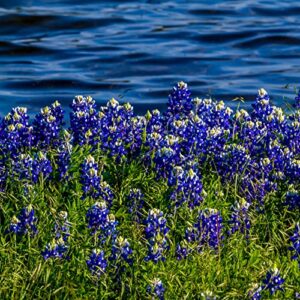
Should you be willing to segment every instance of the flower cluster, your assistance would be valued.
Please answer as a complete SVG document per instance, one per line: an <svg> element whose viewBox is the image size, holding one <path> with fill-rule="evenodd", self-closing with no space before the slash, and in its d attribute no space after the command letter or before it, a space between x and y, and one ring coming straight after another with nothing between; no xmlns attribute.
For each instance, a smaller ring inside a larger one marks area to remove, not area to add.
<svg viewBox="0 0 300 300"><path fill-rule="evenodd" d="M107 266L107 261L105 257L104 251L99 249L94 249L91 254L89 258L86 262L88 267L90 271L93 276L97 276L99 278L105 273Z"/></svg>
<svg viewBox="0 0 300 300"><path fill-rule="evenodd" d="M283 289L281 286L283 285L284 281L284 280L280 275L279 270L276 268L275 268L270 271L267 272L266 277L263 281L264 285L261 287L265 290L269 290L270 294L272 295L278 290L283 291Z"/></svg>
<svg viewBox="0 0 300 300"><path fill-rule="evenodd" d="M37 155L37 157L33 160L32 167L32 179L33 183L37 183L40 176L42 176L44 180L48 178L52 171L53 170L52 167L50 160L46 157L46 155L41 152L40 151Z"/></svg>
<svg viewBox="0 0 300 300"><path fill-rule="evenodd" d="M3 119L0 125L0 139L3 151L7 154L6 155L13 158L24 151L32 146L34 141L33 128L29 123L29 117L27 113L27 109L23 107L16 107Z"/></svg>
<svg viewBox="0 0 300 300"><path fill-rule="evenodd" d="M263 290L264 291L268 291L271 296L279 290L279 291L283 291L282 284L283 286L284 280L280 275L279 270L276 268L269 270L266 275L266 277L263 281L263 285L260 286L256 285L255 288L250 291L249 296L250 296L252 300L257 300L261 299Z"/></svg>
<svg viewBox="0 0 300 300"><path fill-rule="evenodd" d="M244 146L236 144L232 144L230 145L225 145L222 150L215 158L219 173L222 179L225 181L233 182L236 178L245 172L247 166L250 161L250 156L247 152L247 150Z"/></svg>
<svg viewBox="0 0 300 300"><path fill-rule="evenodd" d="M165 289L162 282L159 278L154 278L147 287L146 292L153 298L151 299L155 299L164 300L164 297Z"/></svg>
<svg viewBox="0 0 300 300"><path fill-rule="evenodd" d="M45 250L41 252L42 255L45 260L49 259L50 258L60 258L60 259L64 258L68 248L63 239L64 238L61 238L57 239L53 239L52 242L47 244Z"/></svg>
<svg viewBox="0 0 300 300"><path fill-rule="evenodd" d="M41 146L39 147L45 148L51 146L55 147L59 145L59 136L62 129L63 124L63 119L64 113L60 104L57 100L51 107L46 107L42 108L40 113L36 115L33 124L33 128L34 140L35 144Z"/></svg>
<svg viewBox="0 0 300 300"><path fill-rule="evenodd" d="M98 165L95 161L94 156L93 158L90 154L85 160L83 164L82 165L81 175L81 179L80 181L82 185L83 194L82 199L84 199L89 196L94 199L95 199L99 196L100 192L100 183L101 177L99 174L99 169Z"/></svg>
<svg viewBox="0 0 300 300"><path fill-rule="evenodd" d="M114 241L112 247L110 260L117 261L121 259L126 262L130 264L132 264L133 261L131 256L133 252L127 239L123 238L122 236L118 236Z"/></svg>
<svg viewBox="0 0 300 300"><path fill-rule="evenodd" d="M104 243L109 237L114 242L117 236L117 231L116 227L118 223L115 219L115 217L112 213L111 215L107 207L106 203L102 201L103 202L96 202L88 211L86 215L88 223L88 228L92 229L91 230L91 233L94 234L99 231L100 232L99 237L101 243Z"/></svg>
<svg viewBox="0 0 300 300"><path fill-rule="evenodd" d="M99 114L99 129L101 133L101 148L118 163L124 160L131 155L136 155L139 153L142 142L142 134L145 123L143 118L137 118L133 116L133 107L128 103L121 105L119 103L116 99L112 98L105 107L101 107Z"/></svg>
<svg viewBox="0 0 300 300"><path fill-rule="evenodd" d="M190 166L184 169L181 167L175 167L172 173L173 173L171 177L170 175L169 182L170 186L174 185L174 189L170 197L177 207L183 205L181 204L186 203L191 208L195 208L193 207L199 206L202 201L202 184L200 175L198 170L196 168L197 174L191 166Z"/></svg>
<svg viewBox="0 0 300 300"><path fill-rule="evenodd" d="M35 212L32 206L30 205L24 208L23 207L18 217L13 217L9 228L9 232L13 232L17 234L23 235L29 233L33 234L37 234L37 226L36 228L37 219L35 216Z"/></svg>
<svg viewBox="0 0 300 300"><path fill-rule="evenodd" d="M177 244L176 249L176 256L178 260L185 259L186 259L189 254L192 253L193 249L188 241L184 239L184 240Z"/></svg>
<svg viewBox="0 0 300 300"><path fill-rule="evenodd" d="M172 115L175 115L180 113L184 114L188 114L192 109L193 108L192 103L191 93L188 88L186 83L185 83L181 81L174 87L172 92L169 96L168 109L168 113Z"/></svg>
<svg viewBox="0 0 300 300"><path fill-rule="evenodd" d="M84 97L80 95L74 98L71 105L72 111L70 117L71 130L73 134L74 139L74 143L81 145L86 144L90 144L95 145L98 141L99 135L98 124L99 120L98 119L95 102L90 96Z"/></svg>
<svg viewBox="0 0 300 300"><path fill-rule="evenodd" d="M148 253L144 260L148 261L151 260L156 263L160 260L165 261L165 251L169 250L169 246L167 236L169 229L166 224L166 220L163 216L163 212L157 209L151 209L149 212L147 217L145 221L145 235L148 242Z"/></svg>

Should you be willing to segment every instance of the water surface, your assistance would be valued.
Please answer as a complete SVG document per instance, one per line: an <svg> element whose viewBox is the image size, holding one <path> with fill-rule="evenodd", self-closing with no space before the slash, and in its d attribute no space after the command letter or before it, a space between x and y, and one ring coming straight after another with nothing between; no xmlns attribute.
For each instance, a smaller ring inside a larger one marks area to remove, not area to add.
<svg viewBox="0 0 300 300"><path fill-rule="evenodd" d="M248 101L252 100L258 87L264 87L271 93L274 103L279 104L290 102L294 96L293 86L299 85L300 59L300 1L291 0L286 2L273 0L240 0L224 1L216 0L194 1L145 1L47 0L33 1L11 0L0 2L0 113L7 113L12 106L28 106L33 113L57 98L66 108L76 94L91 94L101 105L113 96L122 101L129 101L135 105L137 112L143 112L152 107L164 108L168 93L173 84L181 80L188 82L195 96L203 97L209 94L216 98L230 101L237 96L242 96ZM283 87L288 84L292 86L288 89Z"/></svg>

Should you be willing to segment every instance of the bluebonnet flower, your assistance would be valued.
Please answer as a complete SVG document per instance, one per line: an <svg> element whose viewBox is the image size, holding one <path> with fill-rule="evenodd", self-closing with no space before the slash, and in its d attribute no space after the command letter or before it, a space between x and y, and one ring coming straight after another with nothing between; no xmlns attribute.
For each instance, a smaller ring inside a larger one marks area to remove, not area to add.
<svg viewBox="0 0 300 300"><path fill-rule="evenodd" d="M48 178L52 171L52 167L49 159L41 152L39 152L34 159L28 154L20 154L14 162L13 160L13 172L16 177L20 180L24 179L28 181L32 181L33 183L37 183L40 176L41 174L45 180L46 179Z"/></svg>
<svg viewBox="0 0 300 300"><path fill-rule="evenodd" d="M247 150L249 155L260 155L262 150L266 148L265 141L265 137L266 137L268 133L268 129L267 128L261 121L256 121L250 120L238 125L242 128L237 130L236 134L239 140L243 141L243 145Z"/></svg>
<svg viewBox="0 0 300 300"><path fill-rule="evenodd" d="M52 114L56 119L57 121L60 126L65 124L64 121L64 110L62 108L61 104L56 100L53 104L52 102L51 109Z"/></svg>
<svg viewBox="0 0 300 300"><path fill-rule="evenodd" d="M199 155L199 150L202 154L202 161L206 160L208 156L213 157L219 153L223 149L225 144L230 136L231 133L232 123L231 117L232 111L230 108L226 107L223 101L215 102L210 99L203 99L195 98L193 102L194 102L194 112L195 116L192 119L197 120L197 133L200 133L200 138L197 138L196 147L194 151L197 156Z"/></svg>
<svg viewBox="0 0 300 300"><path fill-rule="evenodd" d="M29 116L27 113L27 108L25 107L15 107L17 108L12 108L11 112L7 114L3 120L3 124L6 126L11 125L21 124L25 126L28 126L29 124Z"/></svg>
<svg viewBox="0 0 300 300"><path fill-rule="evenodd" d="M88 267L90 271L93 276L97 276L99 279L106 271L107 265L107 261L105 257L104 251L99 249L94 249L91 254L89 258L86 262Z"/></svg>
<svg viewBox="0 0 300 300"><path fill-rule="evenodd" d="M100 191L100 179L101 181L100 175L98 175L99 170L98 165L95 161L95 160L91 155L87 155L89 156L87 157L82 165L81 176L80 182L82 185L83 194L82 199L84 199L89 196L92 198L96 199L99 195Z"/></svg>
<svg viewBox="0 0 300 300"><path fill-rule="evenodd" d="M58 149L57 164L57 170L59 175L59 179L68 179L69 177L68 172L70 164L71 159L71 155L72 145L70 144L64 144Z"/></svg>
<svg viewBox="0 0 300 300"><path fill-rule="evenodd" d="M203 151L203 147L206 136L207 127L200 117L192 112L187 116L181 117L177 116L173 118L172 122L170 122L169 128L169 132L180 139L180 151L183 156L191 156L195 154L201 155Z"/></svg>
<svg viewBox="0 0 300 300"><path fill-rule="evenodd" d="M271 106L269 102L270 98L268 94L264 89L259 89L255 104L253 105L254 109L251 115L254 122L259 122L260 127L264 127L266 131L265 134L256 147L258 149L261 151L264 149L264 144L268 143L270 138L275 138L281 135L286 130L287 126L287 122L284 115L282 109L274 106Z"/></svg>
<svg viewBox="0 0 300 300"><path fill-rule="evenodd" d="M127 204L128 210L132 219L137 222L140 222L142 215L141 209L143 208L144 202L144 196L141 191L140 189L134 188L132 190L131 188L129 194L127 197Z"/></svg>
<svg viewBox="0 0 300 300"><path fill-rule="evenodd" d="M189 156L194 155L201 156L205 151L205 143L207 136L207 125L198 115L193 112L191 112L188 116L184 116L176 115L169 123L168 133L173 135L179 138L180 142L179 147L180 151L183 156Z"/></svg>
<svg viewBox="0 0 300 300"><path fill-rule="evenodd" d="M141 150L145 137L144 138L144 133L146 125L146 118L142 116L135 116L131 118L131 123L132 127L128 134L129 138L128 139L130 142L130 147L129 147L132 157L136 157L141 154Z"/></svg>
<svg viewBox="0 0 300 300"><path fill-rule="evenodd" d="M267 146L267 150L266 157L270 159L271 167L269 167L269 171L272 172L270 178L273 179L278 180L276 179L282 180L286 178L285 169L286 171L287 164L287 160L289 160L291 155L291 151L286 147L283 145L279 139L270 139Z"/></svg>
<svg viewBox="0 0 300 300"><path fill-rule="evenodd" d="M116 239L117 235L117 231L116 227L118 223L116 220L114 215L109 213L109 208L108 210L107 205L104 201L102 202L96 202L88 211L86 215L88 223L88 228L92 229L92 234L94 234L99 231L99 238L101 243L105 243L108 238L111 238L112 242Z"/></svg>
<svg viewBox="0 0 300 300"><path fill-rule="evenodd" d="M133 252L127 239L123 238L122 236L118 236L113 243L111 253L110 260L115 261L121 259L126 262L130 264L132 264L133 261L131 255L132 257L132 252Z"/></svg>
<svg viewBox="0 0 300 300"><path fill-rule="evenodd" d="M32 205L30 205L22 209L18 217L13 217L10 225L9 232L13 232L17 234L23 235L29 233L33 234L37 234L37 226L36 228L37 218L35 217L35 213L33 208Z"/></svg>
<svg viewBox="0 0 300 300"><path fill-rule="evenodd" d="M107 218L106 223L101 226L101 231L98 237L100 241L100 243L105 243L109 238L113 244L114 242L117 237L117 230L118 220L117 222L114 214L109 214Z"/></svg>
<svg viewBox="0 0 300 300"><path fill-rule="evenodd" d="M251 121L251 117L248 112L244 109L239 109L241 110L237 110L234 116L235 121L240 125L247 121Z"/></svg>
<svg viewBox="0 0 300 300"><path fill-rule="evenodd" d="M33 183L37 183L40 176L41 174L45 180L46 179L47 179L52 172L52 168L51 163L49 159L47 159L46 155L41 152L39 152L36 157L33 161L32 166L32 179Z"/></svg>
<svg viewBox="0 0 300 300"><path fill-rule="evenodd" d="M52 242L47 244L45 250L41 252L42 255L45 260L49 259L50 258L59 258L61 259L67 257L65 256L68 250L68 246L65 243L64 239L61 237L58 239L53 239L53 241Z"/></svg>
<svg viewBox="0 0 300 300"><path fill-rule="evenodd" d="M170 199L174 202L177 207L183 205L181 204L186 203L191 208L193 208L200 205L202 201L202 184L200 175L199 170L196 174L192 166L188 166L185 170L180 167L174 168L173 173L175 173L169 180L169 184L172 186L174 183L174 189L170 197Z"/></svg>
<svg viewBox="0 0 300 300"><path fill-rule="evenodd" d="M144 154L143 161L146 166L151 166L153 161L153 158L157 155L156 153L159 148L160 148L160 144L162 143L163 136L159 133L154 131L154 132L147 134L146 137L145 145L147 148L145 149L149 150Z"/></svg>
<svg viewBox="0 0 300 300"><path fill-rule="evenodd" d="M109 213L109 211L105 202L96 202L88 211L86 215L88 223L88 228L92 229L92 234L94 234L100 229L104 228L105 224L106 224Z"/></svg>
<svg viewBox="0 0 300 300"><path fill-rule="evenodd" d="M146 131L145 136L146 134L145 146L149 149L149 153L146 153L146 157L154 153L160 146L161 141L163 138L165 134L164 119L161 114L159 110L155 109L151 113L148 111L145 117L146 119Z"/></svg>
<svg viewBox="0 0 300 300"><path fill-rule="evenodd" d="M300 226L298 222L295 227L294 233L293 234L290 238L290 240L292 244L293 245L288 248L293 252L292 259L294 260L298 260L299 266L300 269Z"/></svg>
<svg viewBox="0 0 300 300"><path fill-rule="evenodd" d="M59 102L57 101L52 104L52 107L44 107L39 114L37 114L33 122L33 131L35 142L35 144L41 146L41 147L56 146L59 144L59 135L63 125L63 115L64 113Z"/></svg>
<svg viewBox="0 0 300 300"><path fill-rule="evenodd" d="M74 98L71 105L72 111L70 114L70 118L71 130L74 137L74 143L81 145L85 144L89 144L96 145L99 141L99 118L96 109L95 101L90 96L84 97L80 95Z"/></svg>
<svg viewBox="0 0 300 300"><path fill-rule="evenodd" d="M151 296L153 300L155 299L164 300L164 297L165 289L162 282L159 278L154 278L147 287L146 292Z"/></svg>
<svg viewBox="0 0 300 300"><path fill-rule="evenodd" d="M196 242L197 244L198 251L201 251L204 246L206 245L210 247L215 250L216 250L221 246L221 242L223 238L222 231L223 226L222 223L222 218L219 211L215 209L207 209L200 211L197 222L195 223L193 227L186 230L185 239L189 242Z"/></svg>
<svg viewBox="0 0 300 300"><path fill-rule="evenodd" d="M203 99L195 98L193 101L195 108L196 109L194 109L196 113L203 121L209 128L218 127L228 130L231 126L231 121L230 119L233 111L228 107L227 108L223 101L219 101L219 102L213 100L209 98L207 99Z"/></svg>
<svg viewBox="0 0 300 300"><path fill-rule="evenodd" d="M229 222L230 228L228 234L232 234L238 231L245 235L246 239L250 238L249 237L249 233L250 227L251 226L248 212L250 205L251 204L247 203L243 198L240 203L236 202L234 206L233 205L231 209L232 211Z"/></svg>
<svg viewBox="0 0 300 300"><path fill-rule="evenodd" d="M182 159L181 152L180 154L180 149L179 138L173 135L166 135L161 141L158 148L154 153L154 157L153 160L155 164L155 169L159 177L168 178L174 166L179 165Z"/></svg>
<svg viewBox="0 0 300 300"><path fill-rule="evenodd" d="M170 229L166 226L166 220L163 216L163 212L157 209L151 209L148 214L148 216L145 221L145 235L148 242L148 253L144 260L148 261L151 260L156 263L160 260L165 261L165 253L169 248L168 240L167 239L167 235Z"/></svg>
<svg viewBox="0 0 300 300"><path fill-rule="evenodd" d="M172 92L169 96L169 100L167 109L168 115L175 115L180 113L184 114L188 114L192 109L193 106L192 102L191 93L189 89L188 88L187 84L182 81L181 81L174 87Z"/></svg>
<svg viewBox="0 0 300 300"><path fill-rule="evenodd" d="M268 115L269 116L273 111L273 109L271 105L270 104L270 98L266 90L262 88L258 90L258 93L256 99L256 101L253 105L252 103L253 111L250 116L254 119L257 119L262 121L266 121Z"/></svg>
<svg viewBox="0 0 300 300"><path fill-rule="evenodd" d="M27 113L27 109L22 107L17 107L12 109L12 110L2 121L0 127L0 139L2 148L10 157L15 158L18 154L26 149L31 148L34 139L32 134L33 128L29 124L29 117Z"/></svg>
<svg viewBox="0 0 300 300"><path fill-rule="evenodd" d="M119 106L119 102L116 99L112 98L107 104L106 106L100 108L99 117L99 122L101 138L101 147L109 156L114 158L117 163L127 159L127 156L139 152L139 147L141 146L142 132L141 128L143 128L143 121L139 122L139 119L133 117L133 107L128 103ZM134 133L140 135L135 138ZM133 153L130 153L132 149Z"/></svg>
<svg viewBox="0 0 300 300"><path fill-rule="evenodd" d="M164 130L164 119L162 115L158 109L155 109L150 112L148 110L145 116L146 122L146 132L147 134L151 134L154 132L162 134Z"/></svg>
<svg viewBox="0 0 300 300"><path fill-rule="evenodd" d="M281 286L283 285L284 281L284 279L280 276L279 271L277 268L275 268L267 272L266 277L263 281L264 284L262 288L265 290L269 290L270 294L272 295L278 290L283 291L283 289Z"/></svg>
<svg viewBox="0 0 300 300"><path fill-rule="evenodd" d="M227 140L227 136L229 133L229 131L224 129L224 128L217 125L208 129L204 147L206 156L209 156L213 157L217 155L224 150L224 146Z"/></svg>

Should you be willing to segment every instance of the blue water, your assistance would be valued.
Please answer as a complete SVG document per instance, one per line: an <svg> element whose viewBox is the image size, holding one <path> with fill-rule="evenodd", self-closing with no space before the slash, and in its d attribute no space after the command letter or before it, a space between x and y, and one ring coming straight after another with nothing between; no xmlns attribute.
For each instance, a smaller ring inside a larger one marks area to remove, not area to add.
<svg viewBox="0 0 300 300"><path fill-rule="evenodd" d="M43 0L37 1L1 0L0 8L0 113L7 113L12 106L28 106L33 113L57 98L66 108L76 94L90 94L101 104L114 97L122 101L129 101L134 104L138 113L154 107L164 108L168 93L173 84L181 80L188 82L195 96L203 97L209 95L229 102L237 96L243 96L246 100L246 104L252 101L258 87L264 87L271 93L274 103L281 105L285 102L291 103L294 96L294 86L299 85L300 62L300 0L281 1L253 0L220 1L216 0L194 1L141 1ZM284 87L290 83L289 89Z"/></svg>

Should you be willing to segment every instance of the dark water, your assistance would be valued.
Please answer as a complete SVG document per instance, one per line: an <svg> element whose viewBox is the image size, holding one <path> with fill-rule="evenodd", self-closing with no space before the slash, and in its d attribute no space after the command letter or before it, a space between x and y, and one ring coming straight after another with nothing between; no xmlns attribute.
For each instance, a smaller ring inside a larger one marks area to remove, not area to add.
<svg viewBox="0 0 300 300"><path fill-rule="evenodd" d="M299 85L300 62L300 0L281 1L253 0L158 1L42 0L38 1L4 0L0 2L0 113L7 113L12 106L28 106L33 113L57 98L66 108L76 94L90 94L100 103L104 103L113 96L122 101L129 101L134 104L138 112L144 112L149 108L163 108L169 91L173 84L181 80L188 82L194 94L201 97L209 94L214 97L229 101L237 96L243 96L247 100L253 99L258 87L265 87L271 94L275 103L291 102L294 95L293 86ZM283 88L287 84L291 85L290 89Z"/></svg>

